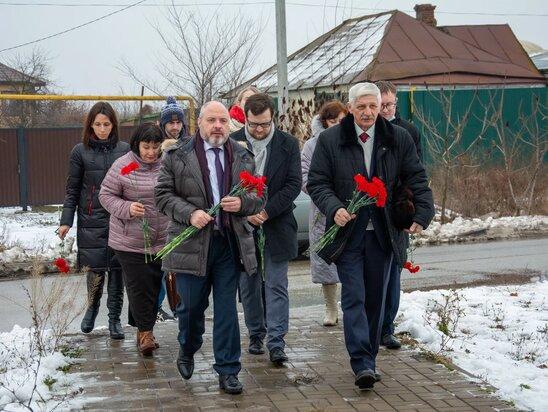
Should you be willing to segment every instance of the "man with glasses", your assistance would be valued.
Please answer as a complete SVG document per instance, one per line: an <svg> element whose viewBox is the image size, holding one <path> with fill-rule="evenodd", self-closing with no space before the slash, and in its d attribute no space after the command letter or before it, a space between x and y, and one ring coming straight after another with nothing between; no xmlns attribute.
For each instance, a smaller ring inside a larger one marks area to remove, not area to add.
<svg viewBox="0 0 548 412"><path fill-rule="evenodd" d="M379 81L375 83L381 92L381 108L380 115L393 124L404 128L412 137L416 147L419 158L422 162L422 154L420 138L420 134L417 128L411 123L401 118L397 110L397 91L396 87L392 82L386 81Z"/></svg>
<svg viewBox="0 0 548 412"><path fill-rule="evenodd" d="M259 93L249 97L243 107L246 118L244 127L230 136L234 139L244 143L255 156L257 174L265 176L268 189L268 197L264 209L258 214L248 217L248 221L256 228L263 227L265 236L264 255L264 272L251 275L242 272L240 280L240 294L250 339L249 353L258 355L264 353L263 340L267 337L266 345L269 352L271 362L279 366L288 360L284 351L285 345L284 338L288 330L289 316L288 281L288 262L298 255L297 236L297 224L293 214L294 202L300 191L302 180L299 145L296 138L276 128L273 122L274 108L273 101L267 94ZM263 277L265 290L266 326L262 296L262 281Z"/></svg>
<svg viewBox="0 0 548 412"><path fill-rule="evenodd" d="M390 278L387 290L384 317L381 335L381 344L388 349L398 349L402 346L400 342L394 335L394 321L398 313L401 292L400 279L402 268L394 261L391 268ZM380 81L376 83L381 93L381 106L380 115L393 124L401 127L409 133L413 139L419 159L422 161L422 153L420 143L420 134L417 128L411 123L401 118L397 110L397 90L395 85L388 81Z"/></svg>

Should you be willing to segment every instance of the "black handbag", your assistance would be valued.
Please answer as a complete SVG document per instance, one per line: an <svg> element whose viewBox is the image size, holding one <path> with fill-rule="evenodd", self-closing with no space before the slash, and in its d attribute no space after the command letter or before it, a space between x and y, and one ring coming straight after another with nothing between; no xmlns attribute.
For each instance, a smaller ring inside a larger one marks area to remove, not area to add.
<svg viewBox="0 0 548 412"><path fill-rule="evenodd" d="M395 228L399 230L409 229L413 222L413 218L415 214L415 207L413 201L413 192L406 186L400 184L394 189L392 202L391 215L392 223Z"/></svg>

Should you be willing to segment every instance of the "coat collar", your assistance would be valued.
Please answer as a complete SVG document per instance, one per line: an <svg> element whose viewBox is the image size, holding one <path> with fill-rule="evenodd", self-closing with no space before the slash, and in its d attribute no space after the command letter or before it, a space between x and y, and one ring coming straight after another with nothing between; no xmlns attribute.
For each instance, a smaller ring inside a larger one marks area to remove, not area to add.
<svg viewBox="0 0 548 412"><path fill-rule="evenodd" d="M205 195L205 187L203 183L202 175L197 157L194 150L197 139L200 139L199 130L196 134L184 142L176 148L178 157L183 161L188 163L192 172L203 190ZM231 138L229 138L225 144L230 146L233 155L232 166L233 181L238 181L239 178L238 173L242 160L248 158L251 160L253 157L252 152L247 149Z"/></svg>
<svg viewBox="0 0 548 412"><path fill-rule="evenodd" d="M378 115L375 124L375 139L378 143L379 146L383 146L391 148L394 147L395 142L394 131L394 126L384 119L382 116ZM354 124L354 117L350 112L342 119L340 124L341 132L341 145L347 145L358 144L357 139L358 139Z"/></svg>
<svg viewBox="0 0 548 412"><path fill-rule="evenodd" d="M288 148L286 144L284 144L286 137L279 129L276 129L272 140L270 144L271 145L266 167L265 168L264 175L269 177L271 179L283 162L287 160Z"/></svg>

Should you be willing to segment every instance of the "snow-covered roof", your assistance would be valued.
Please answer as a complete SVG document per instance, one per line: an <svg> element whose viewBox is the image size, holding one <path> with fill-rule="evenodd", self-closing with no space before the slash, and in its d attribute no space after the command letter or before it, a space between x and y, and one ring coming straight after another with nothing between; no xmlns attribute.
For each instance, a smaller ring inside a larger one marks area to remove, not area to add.
<svg viewBox="0 0 548 412"><path fill-rule="evenodd" d="M347 85L355 82L389 80L402 85L441 85L540 84L546 81L529 58L508 25L451 26L433 27L397 10L387 12L346 20L336 27L313 41L288 57L288 78L289 90L300 90ZM277 78L277 67L274 65L235 88L226 92L224 97L232 97L245 86L254 85L266 93L276 92Z"/></svg>
<svg viewBox="0 0 548 412"><path fill-rule="evenodd" d="M288 57L288 81L290 90L301 89L337 84L346 84L358 74L373 61L384 34L386 26L392 15L392 11L376 15L347 20L332 30ZM273 91L277 83L277 75L276 64L249 81L265 92Z"/></svg>
<svg viewBox="0 0 548 412"><path fill-rule="evenodd" d="M538 53L530 56L532 60L535 65L540 71L544 71L548 70L548 51L543 51L545 52Z"/></svg>

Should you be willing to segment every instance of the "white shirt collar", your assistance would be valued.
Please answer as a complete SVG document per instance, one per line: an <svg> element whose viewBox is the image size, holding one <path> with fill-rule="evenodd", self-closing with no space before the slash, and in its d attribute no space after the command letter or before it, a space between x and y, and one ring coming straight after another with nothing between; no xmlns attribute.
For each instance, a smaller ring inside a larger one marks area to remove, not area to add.
<svg viewBox="0 0 548 412"><path fill-rule="evenodd" d="M369 139L373 139L374 137L375 128L375 124L373 124L366 132L369 137ZM361 134L364 133L363 129L355 123L354 124L355 128L358 139Z"/></svg>
<svg viewBox="0 0 548 412"><path fill-rule="evenodd" d="M204 144L204 149L206 152L210 149L214 149L215 147L211 145L205 140L203 140ZM218 148L222 151L224 150L224 145Z"/></svg>

